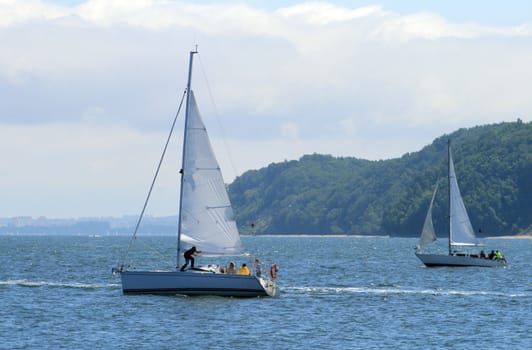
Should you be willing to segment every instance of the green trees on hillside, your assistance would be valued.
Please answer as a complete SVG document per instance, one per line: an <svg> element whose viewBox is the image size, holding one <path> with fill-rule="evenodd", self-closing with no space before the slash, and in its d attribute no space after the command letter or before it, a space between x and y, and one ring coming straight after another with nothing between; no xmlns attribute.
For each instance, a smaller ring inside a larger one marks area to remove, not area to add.
<svg viewBox="0 0 532 350"><path fill-rule="evenodd" d="M444 135L418 152L406 154L400 158L383 161L370 161L353 158L338 158L326 155L307 155L298 160L272 164L265 168L246 172L232 183L229 188L238 223L244 233L326 234L367 234L418 235L436 182L441 183L433 212L437 232L442 236L447 229L447 139L451 139L456 170L463 197L474 227L484 235L516 233L532 225L532 123L518 122L504 123L458 130L450 135Z"/></svg>

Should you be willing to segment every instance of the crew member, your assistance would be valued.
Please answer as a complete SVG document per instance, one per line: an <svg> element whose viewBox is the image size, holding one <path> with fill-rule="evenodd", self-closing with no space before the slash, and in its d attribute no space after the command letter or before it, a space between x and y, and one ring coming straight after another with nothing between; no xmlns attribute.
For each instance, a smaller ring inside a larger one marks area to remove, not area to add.
<svg viewBox="0 0 532 350"><path fill-rule="evenodd" d="M191 268L194 268L194 263L195 261L194 256L196 256L202 252L200 251L198 251L194 245L193 247L184 252L185 264L181 267L181 271L185 271L185 270L188 265L189 261L191 262Z"/></svg>

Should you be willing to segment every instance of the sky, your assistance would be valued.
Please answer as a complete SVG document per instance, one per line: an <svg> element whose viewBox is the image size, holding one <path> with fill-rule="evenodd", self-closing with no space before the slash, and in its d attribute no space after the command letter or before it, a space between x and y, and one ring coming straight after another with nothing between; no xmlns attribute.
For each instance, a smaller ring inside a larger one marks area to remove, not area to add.
<svg viewBox="0 0 532 350"><path fill-rule="evenodd" d="M193 88L227 184L246 171L316 153L376 160L394 158L429 145L433 139L461 128L521 119L530 122L532 114L532 1L392 1L265 1L61 0L0 0L0 217L23 216L45 216L53 218L139 215L186 84L189 51L199 46L193 72ZM178 206L178 177L183 118L181 114L146 214L150 215L176 215Z"/></svg>

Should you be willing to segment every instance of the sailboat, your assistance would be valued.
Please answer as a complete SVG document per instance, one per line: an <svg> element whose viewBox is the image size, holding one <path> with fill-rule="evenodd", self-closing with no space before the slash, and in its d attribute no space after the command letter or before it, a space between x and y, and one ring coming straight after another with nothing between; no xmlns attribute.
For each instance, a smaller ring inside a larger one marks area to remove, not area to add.
<svg viewBox="0 0 532 350"><path fill-rule="evenodd" d="M193 246L205 256L232 256L244 254L244 248L241 242L239 232L233 215L233 211L218 163L216 159L204 124L201 117L191 86L193 60L198 51L190 51L187 89L186 87L185 121L183 145L178 228L177 259L176 269L167 271L155 270L138 271L120 264L114 271L121 276L122 290L124 294L137 293L229 296L242 297L273 296L279 295L279 288L275 280L276 274L244 275L227 273L217 265L211 265L185 270L180 269L180 255Z"/></svg>
<svg viewBox="0 0 532 350"><path fill-rule="evenodd" d="M448 179L449 203L448 255L421 253L422 246L433 242L437 239L432 220L432 210L438 186L435 188L424 223L419 243L416 250L416 255L427 267L440 266L476 266L487 267L506 266L506 259L491 259L486 257L483 250L479 253L473 253L465 251L460 251L457 249L465 249L475 247L482 249L485 247L484 241L478 239L475 235L461 195L456 176L451 150L451 144L449 139L448 144Z"/></svg>

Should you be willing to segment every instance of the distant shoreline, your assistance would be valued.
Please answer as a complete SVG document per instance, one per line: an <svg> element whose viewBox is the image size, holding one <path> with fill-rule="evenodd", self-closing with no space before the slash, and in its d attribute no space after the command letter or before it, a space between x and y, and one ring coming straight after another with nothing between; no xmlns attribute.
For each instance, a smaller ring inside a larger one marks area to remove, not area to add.
<svg viewBox="0 0 532 350"><path fill-rule="evenodd" d="M241 237L282 237L305 238L419 238L415 236L401 236L379 235L361 235L323 234L241 234ZM5 236L53 236L76 237L130 237L131 233L105 233L101 234L87 233L64 233L42 232L0 232L0 237ZM483 239L532 239L532 235L504 235L500 236L481 237ZM141 233L140 235L144 237L174 237L177 235L162 233L158 234L150 233ZM444 239L444 236L439 238Z"/></svg>
<svg viewBox="0 0 532 350"><path fill-rule="evenodd" d="M387 235L354 235L330 234L332 235L324 234L268 234L241 234L242 237L250 236L271 237L300 237L305 238L310 237L310 238L314 237L319 238L348 238L392 238Z"/></svg>

